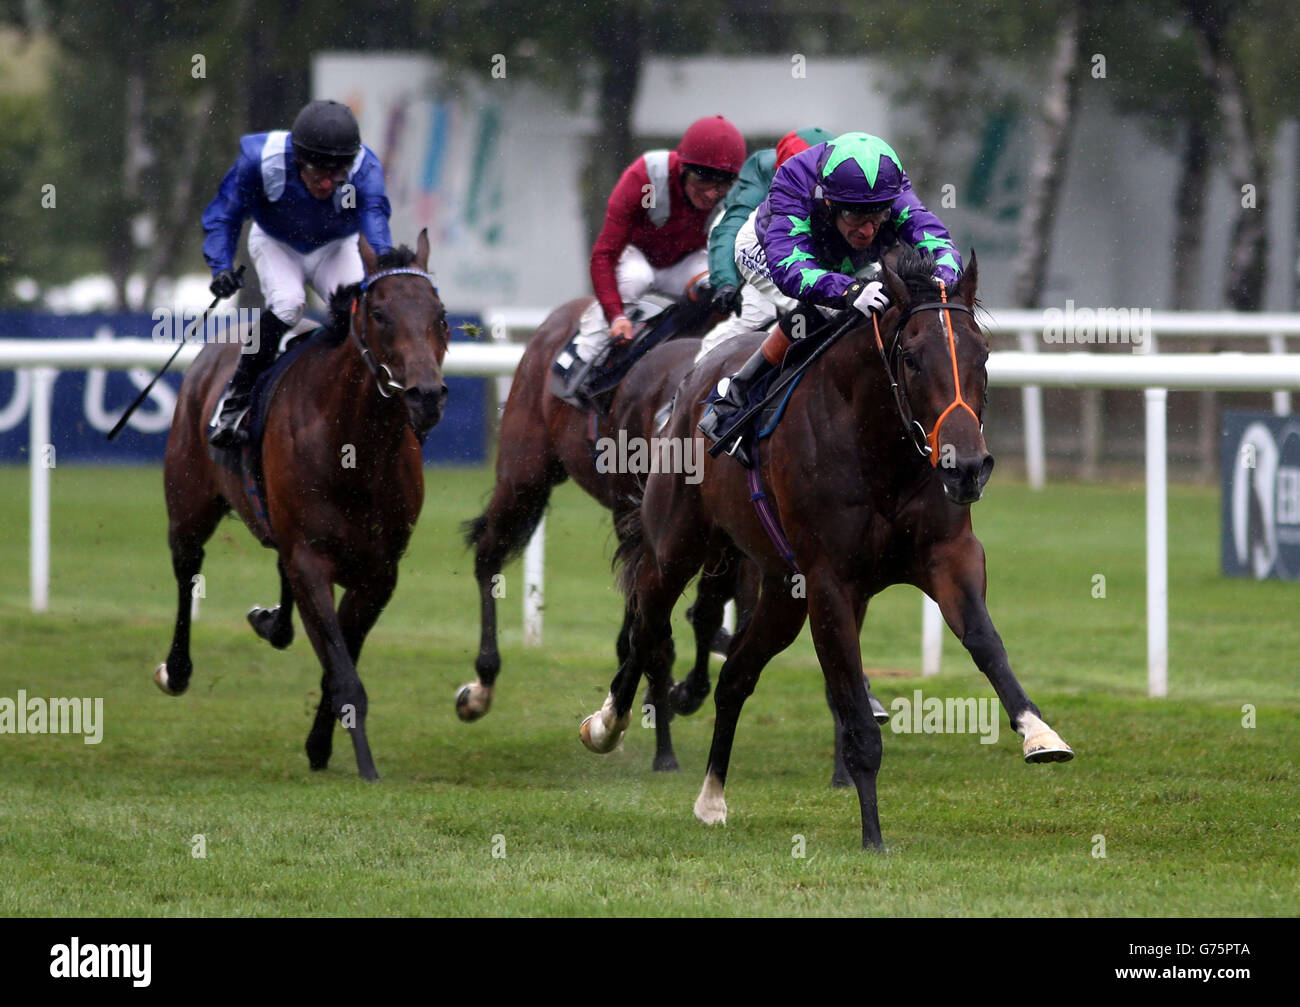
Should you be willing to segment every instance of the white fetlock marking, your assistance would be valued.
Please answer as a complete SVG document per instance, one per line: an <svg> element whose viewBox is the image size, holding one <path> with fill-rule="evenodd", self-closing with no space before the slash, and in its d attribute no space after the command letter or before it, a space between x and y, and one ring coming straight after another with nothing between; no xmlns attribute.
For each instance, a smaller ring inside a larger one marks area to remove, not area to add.
<svg viewBox="0 0 1300 1007"><path fill-rule="evenodd" d="M153 676L155 683L161 691L169 695L173 694L169 682L166 661L158 665Z"/></svg>
<svg viewBox="0 0 1300 1007"><path fill-rule="evenodd" d="M487 712L491 704L493 692L492 688L483 686L475 681L462 688L469 689L464 705L469 712L480 715Z"/></svg>
<svg viewBox="0 0 1300 1007"><path fill-rule="evenodd" d="M600 710L583 721L589 748L603 754L607 754L620 744L630 721L630 712L622 718L615 718L613 696L609 694Z"/></svg>
<svg viewBox="0 0 1300 1007"><path fill-rule="evenodd" d="M1063 740L1049 725L1032 713L1026 712L1021 717L1016 730L1024 736L1023 750L1026 757L1038 750L1069 750L1069 746Z"/></svg>
<svg viewBox="0 0 1300 1007"><path fill-rule="evenodd" d="M727 812L723 791L723 785L713 773L709 772L706 776L703 786L694 806L694 815L702 822L709 825L720 824L725 825Z"/></svg>

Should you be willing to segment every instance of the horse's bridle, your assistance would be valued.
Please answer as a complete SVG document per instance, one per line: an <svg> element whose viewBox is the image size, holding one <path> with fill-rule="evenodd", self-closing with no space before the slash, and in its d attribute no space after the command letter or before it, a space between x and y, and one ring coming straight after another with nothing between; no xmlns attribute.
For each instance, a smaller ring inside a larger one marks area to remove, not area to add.
<svg viewBox="0 0 1300 1007"><path fill-rule="evenodd" d="M942 423L954 409L963 408L982 426L980 419L962 397L955 348L955 341L950 314L952 310L962 311L973 316L973 310L966 305L947 301L945 282L939 280L940 300L907 307L895 325L891 350L887 355L880 335L877 315L872 315L876 344L887 373L898 412L908 436L922 457L928 457L933 468L938 466L938 439ZM902 331L912 315L927 310L938 310L942 312L947 334L949 354L952 362L955 391L955 398L938 418L932 431L928 435L923 426L915 419L905 396L901 394L895 365L890 358L900 356Z"/></svg>
<svg viewBox="0 0 1300 1007"><path fill-rule="evenodd" d="M351 312L354 316L361 308L360 332L356 325L350 325L349 329L358 346L363 360L374 377L380 395L385 398L405 392L407 387L397 381L388 365L377 361L365 335L368 312L365 308L365 300L371 287L380 279L395 275L416 275L428 279L437 295L436 279L432 274L418 269L404 267L382 271L365 278L360 285L361 294L353 299Z"/></svg>

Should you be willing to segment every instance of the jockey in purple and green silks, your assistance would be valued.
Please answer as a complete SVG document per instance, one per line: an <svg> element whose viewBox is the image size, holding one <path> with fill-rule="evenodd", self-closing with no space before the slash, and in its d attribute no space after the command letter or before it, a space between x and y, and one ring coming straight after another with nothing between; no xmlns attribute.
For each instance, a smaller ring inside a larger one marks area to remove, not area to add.
<svg viewBox="0 0 1300 1007"><path fill-rule="evenodd" d="M895 151L880 138L864 133L848 133L789 158L775 178L768 197L759 210L755 225L776 285L789 297L831 308L844 308L844 294L854 282L854 274L899 240L931 252L936 262L935 275L952 286L962 270L961 258L945 225L918 199ZM878 218L875 228L843 228L846 216L856 221L866 214ZM871 239L863 246L860 238L868 232Z"/></svg>
<svg viewBox="0 0 1300 1007"><path fill-rule="evenodd" d="M961 257L946 227L917 197L896 153L884 140L856 131L816 145L788 159L777 172L768 195L755 214L755 230L765 261L761 264L781 293L799 304L791 314L803 315L792 324L789 315L736 375L719 382L720 396L699 426L715 442L727 436L729 420L744 408L748 388L782 360L792 338L801 338L810 310L823 315L834 309L854 309L866 316L883 313L889 301L881 281L872 278L881 255L900 239L934 255L936 277L953 286L962 271Z"/></svg>

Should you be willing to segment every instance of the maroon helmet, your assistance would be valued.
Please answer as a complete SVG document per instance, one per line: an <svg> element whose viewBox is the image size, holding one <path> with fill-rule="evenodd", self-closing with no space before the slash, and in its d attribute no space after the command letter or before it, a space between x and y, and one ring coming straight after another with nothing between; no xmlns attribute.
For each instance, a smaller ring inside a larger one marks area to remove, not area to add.
<svg viewBox="0 0 1300 1007"><path fill-rule="evenodd" d="M686 165L702 167L734 176L739 173L746 157L746 147L744 139L739 130L725 118L719 115L697 120L689 126L682 138L676 151L680 160Z"/></svg>

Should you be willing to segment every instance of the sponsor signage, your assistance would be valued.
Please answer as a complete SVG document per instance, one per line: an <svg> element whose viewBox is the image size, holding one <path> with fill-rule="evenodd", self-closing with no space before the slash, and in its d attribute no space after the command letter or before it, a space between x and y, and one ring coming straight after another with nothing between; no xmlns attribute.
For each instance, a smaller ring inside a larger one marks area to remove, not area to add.
<svg viewBox="0 0 1300 1007"><path fill-rule="evenodd" d="M123 411L149 382L155 372L141 367L124 371L97 369L60 371L54 384L51 423L51 456L44 463L119 464L161 464L182 374L169 371L158 383L114 443L105 438ZM449 397L444 417L424 445L425 463L482 464L487 458L486 378L448 377ZM0 314L0 332L11 338L86 339L151 338L157 323L146 314L96 314L65 316L12 312ZM30 375L24 371L0 370L0 463L27 463L29 450ZM476 317L448 316L453 342L467 339L459 327L466 322L479 323Z"/></svg>
<svg viewBox="0 0 1300 1007"><path fill-rule="evenodd" d="M1300 581L1300 416L1281 417L1262 413L1229 412L1224 415L1221 441L1222 475L1222 570L1225 575Z"/></svg>

